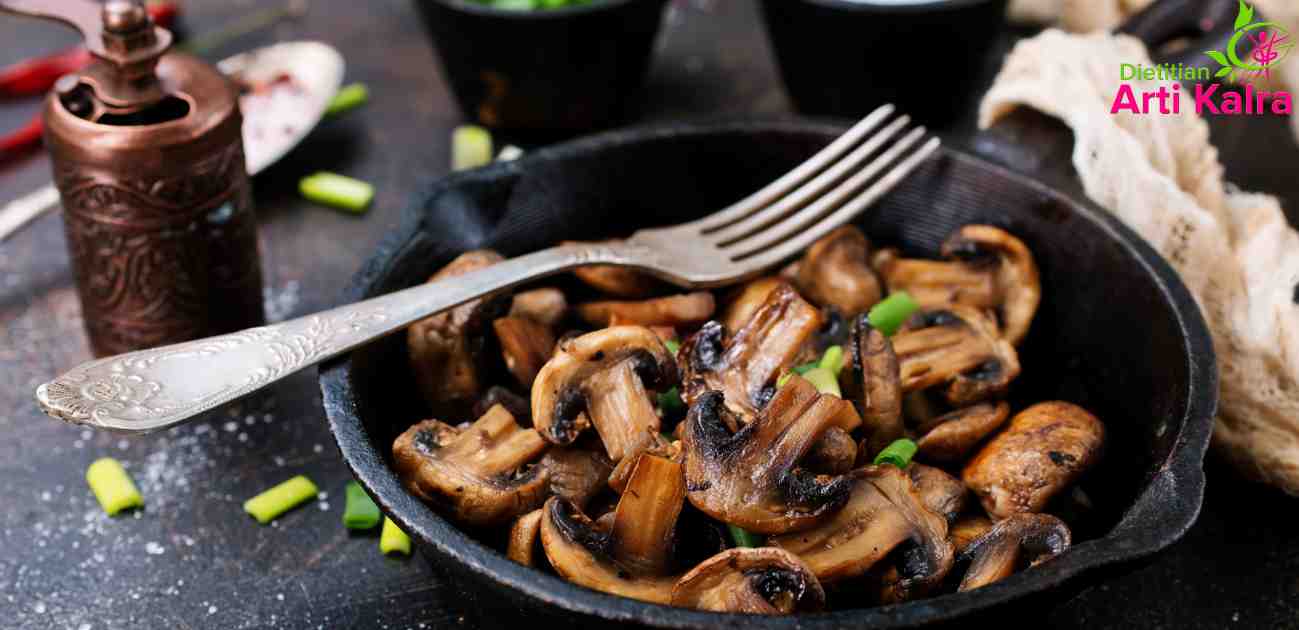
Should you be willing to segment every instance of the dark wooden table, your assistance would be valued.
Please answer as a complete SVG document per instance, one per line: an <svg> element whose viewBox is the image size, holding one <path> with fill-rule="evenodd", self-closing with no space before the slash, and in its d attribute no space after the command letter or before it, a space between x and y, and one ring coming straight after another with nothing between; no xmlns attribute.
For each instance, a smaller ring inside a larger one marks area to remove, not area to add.
<svg viewBox="0 0 1299 630"><path fill-rule="evenodd" d="M0 628L432 628L465 623L464 612L495 605L438 578L424 558L383 558L374 535L350 535L341 525L342 489L349 477L324 423L313 372L297 376L260 399L218 411L209 421L146 437L124 438L63 425L42 417L30 395L37 384L88 357L59 221L48 216L0 247L0 601ZM278 319L327 307L381 234L394 227L408 194L447 171L449 130L461 121L409 2L328 2L316 0L305 18L236 40L213 52L214 58L278 39L319 38L337 46L348 60L347 79L369 84L373 99L364 109L323 125L304 146L256 180L269 314ZM1246 482L1211 460L1208 494L1202 517L1186 539L1142 566L1134 567L1052 609L1043 622L1060 627L1299 627L1299 536L1291 521L1299 504L1278 492ZM754 6L745 0L678 1L667 19L641 110L646 121L695 116L769 116L789 113ZM1291 209L1299 208L1296 148L1282 120L1214 121L1214 133L1232 178L1243 186L1280 194ZM378 196L366 217L348 216L304 202L295 193L298 177L317 168L345 173L376 183ZM125 462L147 499L146 509L122 518L107 518L98 507L82 479L87 464L105 454ZM308 474L328 496L262 527L241 512L242 500L296 474ZM70 43L65 30L7 17L0 18L0 64ZM48 181L49 163L39 154L0 170L0 199L11 199ZM211 30L248 9L250 2L187 1L184 25L192 32ZM14 127L34 111L35 103L1 102L0 129ZM970 131L968 119L949 131L958 138ZM997 68L999 57L988 59L988 77Z"/></svg>

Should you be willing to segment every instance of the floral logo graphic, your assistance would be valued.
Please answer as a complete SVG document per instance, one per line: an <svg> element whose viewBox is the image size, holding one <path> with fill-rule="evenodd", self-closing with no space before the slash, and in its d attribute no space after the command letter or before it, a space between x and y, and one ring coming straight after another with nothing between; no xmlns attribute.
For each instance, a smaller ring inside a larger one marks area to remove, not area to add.
<svg viewBox="0 0 1299 630"><path fill-rule="evenodd" d="M1204 53L1222 66L1213 77L1235 81L1242 77L1246 79L1270 76L1272 68L1277 67L1295 47L1289 32L1278 24L1268 21L1255 21L1254 9L1243 0L1239 0L1239 11L1234 26L1235 32L1224 51L1212 50ZM1254 47L1245 60L1238 53L1242 42L1248 42Z"/></svg>

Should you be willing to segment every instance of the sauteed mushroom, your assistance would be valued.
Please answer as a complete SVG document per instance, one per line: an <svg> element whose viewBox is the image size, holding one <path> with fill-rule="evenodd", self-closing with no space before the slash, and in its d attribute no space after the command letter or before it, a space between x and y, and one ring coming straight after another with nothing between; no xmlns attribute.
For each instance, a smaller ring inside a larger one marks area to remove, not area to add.
<svg viewBox="0 0 1299 630"><path fill-rule="evenodd" d="M831 426L813 446L806 456L804 462L804 468L819 474L840 475L849 472L855 464L858 457L858 447L849 432L838 426Z"/></svg>
<svg viewBox="0 0 1299 630"><path fill-rule="evenodd" d="M963 406L1003 393L1020 371L1018 355L1013 346L999 336L995 323L979 309L960 305L952 305L943 309L917 312L891 340L893 348L899 361L902 388L905 393L947 383L945 396L952 405Z"/></svg>
<svg viewBox="0 0 1299 630"><path fill-rule="evenodd" d="M818 476L797 467L816 441L836 422L834 417L852 405L835 396L819 394L807 380L794 376L776 395L754 421L733 433L723 416L728 414L721 391L701 394L689 411L683 444L688 498L695 507L714 518L756 533L771 534L807 529L827 517L847 498L851 483L847 477Z"/></svg>
<svg viewBox="0 0 1299 630"><path fill-rule="evenodd" d="M551 287L544 287L520 292L514 295L509 313L509 317L520 317L530 319L553 329L561 323L567 313L568 307L567 299L561 290Z"/></svg>
<svg viewBox="0 0 1299 630"><path fill-rule="evenodd" d="M425 501L446 505L457 520L474 525L495 525L538 507L545 498L550 474L541 467L527 466L546 450L547 444L535 430L519 427L504 406L495 406L467 428L460 429L435 420L422 421L401 434L394 442L394 466L408 490Z"/></svg>
<svg viewBox="0 0 1299 630"><path fill-rule="evenodd" d="M623 324L649 326L687 326L696 325L708 320L713 314L715 307L714 297L710 292L703 291L655 298L642 301L597 301L577 305L578 315L589 324L602 327L612 325L615 321Z"/></svg>
<svg viewBox="0 0 1299 630"><path fill-rule="evenodd" d="M823 523L809 530L781 535L768 540L770 544L799 555L823 583L861 575L905 542L912 543L897 564L901 576L896 589L904 598L913 591L924 590L937 584L945 577L953 562L953 551L947 540L947 522L924 506L906 472L889 465L865 467L854 471L852 491L845 506Z"/></svg>
<svg viewBox="0 0 1299 630"><path fill-rule="evenodd" d="M727 305L720 320L726 330L733 331L740 329L766 301L769 295L777 288L783 286L793 288L783 277L767 276L750 281L734 293Z"/></svg>
<svg viewBox="0 0 1299 630"><path fill-rule="evenodd" d="M560 343L555 355L543 366L533 384L531 401L534 426L546 440L559 445L570 444L589 421L595 427L610 458L615 462L634 452L660 430L660 421L646 388L665 389L676 382L676 365L671 354L656 334L647 328L636 326L618 326L595 331Z"/></svg>
<svg viewBox="0 0 1299 630"><path fill-rule="evenodd" d="M493 328L498 340L506 367L522 387L527 388L531 387L540 369L551 356L555 343L555 336L549 327L530 318L510 316L493 320Z"/></svg>
<svg viewBox="0 0 1299 630"><path fill-rule="evenodd" d="M950 525L967 506L968 490L962 481L937 468L913 462L908 468L908 472L920 501L931 511L945 518Z"/></svg>
<svg viewBox="0 0 1299 630"><path fill-rule="evenodd" d="M684 365L683 394L687 403L693 404L705 391L716 390L724 392L727 407L743 419L752 418L770 399L775 379L783 371L794 365L808 338L814 334L820 324L820 316L817 310L785 284L773 290L745 324L727 339L721 323L709 321L694 335L687 339L680 350Z"/></svg>
<svg viewBox="0 0 1299 630"><path fill-rule="evenodd" d="M551 493L567 500L579 507L584 508L593 496L605 488L614 466L603 453L577 448L556 447L549 450L539 463L540 467L549 473Z"/></svg>
<svg viewBox="0 0 1299 630"><path fill-rule="evenodd" d="M538 509L527 513L517 518L510 531L507 553L509 559L525 566L535 566L537 544L539 535L543 511Z"/></svg>
<svg viewBox="0 0 1299 630"><path fill-rule="evenodd" d="M824 591L815 577L797 556L776 547L728 549L701 563L681 578L673 588L671 602L674 606L719 612L780 615L798 612L818 612L824 605Z"/></svg>
<svg viewBox="0 0 1299 630"><path fill-rule="evenodd" d="M1037 403L1015 415L1005 429L982 448L964 468L963 480L980 498L985 509L993 518L1002 519L1021 512L1039 512L1054 494L1074 481L1099 458L1105 435L1104 426L1097 418L1079 406L1059 401Z"/></svg>
<svg viewBox="0 0 1299 630"><path fill-rule="evenodd" d="M573 274L583 282L601 292L622 298L643 298L653 293L659 285L653 277L627 267L612 265L588 265L573 270ZM575 244L575 242L569 241L561 244Z"/></svg>
<svg viewBox="0 0 1299 630"><path fill-rule="evenodd" d="M508 306L503 297L489 297L471 301L413 323L407 331L410 364L417 385L427 401L434 410L442 410L444 403L472 403L481 391L480 372L488 344L487 326ZM432 282L478 270L504 260L502 256L491 250L473 250L460 255L430 278Z"/></svg>
<svg viewBox="0 0 1299 630"><path fill-rule="evenodd" d="M474 405L472 411L474 417L480 417L486 414L489 409L498 404L504 407L515 419L522 426L531 427L531 415L530 402L523 397L504 387L497 385L493 385L487 389Z"/></svg>
<svg viewBox="0 0 1299 630"><path fill-rule="evenodd" d="M884 251L875 257L874 263L892 291L905 290L924 307L938 308L951 304L960 304L978 308L996 309L1000 317L1004 337L1017 346L1026 335L1040 301L1041 294L1039 273L1031 253L1022 241L1001 229L985 225L967 225L944 241L942 252L947 262L899 258L895 251Z"/></svg>
<svg viewBox="0 0 1299 630"><path fill-rule="evenodd" d="M949 539L952 543L958 556L975 540L991 529L993 525L992 520L981 514L968 514L960 517L951 525L949 532Z"/></svg>
<svg viewBox="0 0 1299 630"><path fill-rule="evenodd" d="M969 544L961 554L961 560L970 560L970 565L957 590L963 592L985 586L1009 576L1021 565L1036 566L1067 551L1071 545L1071 534L1069 528L1056 517L1044 514L1015 514L991 527L988 531Z"/></svg>
<svg viewBox="0 0 1299 630"><path fill-rule="evenodd" d="M961 461L986 437L1002 425L1009 414L1009 405L1003 401L995 404L983 403L949 412L921 426L918 431L922 436L917 442L919 456L929 461L948 462Z"/></svg>
<svg viewBox="0 0 1299 630"><path fill-rule="evenodd" d="M899 361L888 338L870 324L867 316L863 314L856 319L853 326L850 347L853 377L849 391L856 393L854 398L858 400L863 413L863 423L867 437L863 442L862 452L867 458L903 436L902 397Z"/></svg>
<svg viewBox="0 0 1299 630"><path fill-rule="evenodd" d="M870 264L869 242L859 229L853 226L844 226L834 230L816 242L807 251L797 269L796 282L799 291L815 304L832 307L848 317L864 312L880 300L881 296L880 282Z"/></svg>
<svg viewBox="0 0 1299 630"><path fill-rule="evenodd" d="M544 506L541 527L541 540L550 563L560 575L578 584L600 591L657 603L670 603L676 578L670 575L673 532L682 508L685 490L680 464L648 454L642 454L627 488L618 503L610 529L602 530L571 503L559 497L550 498Z"/></svg>

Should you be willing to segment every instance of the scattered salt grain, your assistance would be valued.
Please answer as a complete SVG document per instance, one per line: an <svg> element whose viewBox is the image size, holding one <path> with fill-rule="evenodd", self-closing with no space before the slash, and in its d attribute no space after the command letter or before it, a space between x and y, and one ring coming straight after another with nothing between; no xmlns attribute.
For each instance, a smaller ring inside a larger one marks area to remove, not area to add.
<svg viewBox="0 0 1299 630"><path fill-rule="evenodd" d="M165 552L165 548L160 544L156 542L150 541L145 546L145 551L150 555L160 555Z"/></svg>
<svg viewBox="0 0 1299 630"><path fill-rule="evenodd" d="M228 421L223 425L223 429L227 432L235 432L238 428L238 423L234 421Z"/></svg>
<svg viewBox="0 0 1299 630"><path fill-rule="evenodd" d="M318 454L323 452L323 446L319 444L315 444L313 447L313 452Z"/></svg>
<svg viewBox="0 0 1299 630"><path fill-rule="evenodd" d="M216 613L218 609L215 605L210 605L207 610L208 614L211 615Z"/></svg>
<svg viewBox="0 0 1299 630"><path fill-rule="evenodd" d="M46 611L46 606L44 602L36 602L33 607L33 611L38 614L44 614Z"/></svg>

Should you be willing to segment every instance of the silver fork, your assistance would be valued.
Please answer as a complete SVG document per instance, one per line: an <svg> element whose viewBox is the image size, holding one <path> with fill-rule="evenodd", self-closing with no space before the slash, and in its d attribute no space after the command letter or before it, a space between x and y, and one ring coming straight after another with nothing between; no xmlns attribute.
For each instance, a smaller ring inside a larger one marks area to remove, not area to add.
<svg viewBox="0 0 1299 630"><path fill-rule="evenodd" d="M36 398L45 413L68 422L130 433L148 432L186 422L213 408L267 386L291 374L397 330L434 313L499 290L584 265L601 264L634 267L682 287L713 287L751 277L799 252L830 231L848 221L894 187L939 147L938 138L928 137L923 127L911 128L908 116L893 117L894 107L884 106L869 115L816 155L752 195L708 217L672 227L641 230L622 242L560 246L535 252L465 274L272 325L110 357L82 364L36 390Z"/></svg>

